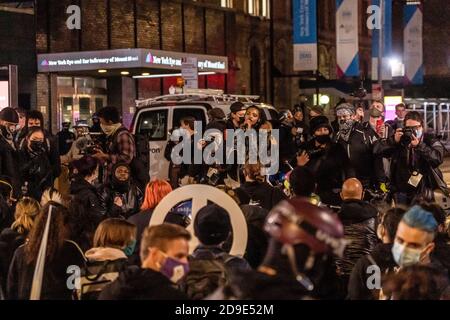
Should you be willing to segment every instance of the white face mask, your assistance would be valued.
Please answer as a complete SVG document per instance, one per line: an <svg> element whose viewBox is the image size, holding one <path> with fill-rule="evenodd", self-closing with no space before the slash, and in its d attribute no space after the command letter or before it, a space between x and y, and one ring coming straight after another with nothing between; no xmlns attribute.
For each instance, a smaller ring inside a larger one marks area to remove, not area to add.
<svg viewBox="0 0 450 320"><path fill-rule="evenodd" d="M392 250L393 257L398 266L403 267L414 265L418 264L420 262L421 252L422 254L422 249L416 249L410 248L405 245L399 244L396 240L393 245Z"/></svg>

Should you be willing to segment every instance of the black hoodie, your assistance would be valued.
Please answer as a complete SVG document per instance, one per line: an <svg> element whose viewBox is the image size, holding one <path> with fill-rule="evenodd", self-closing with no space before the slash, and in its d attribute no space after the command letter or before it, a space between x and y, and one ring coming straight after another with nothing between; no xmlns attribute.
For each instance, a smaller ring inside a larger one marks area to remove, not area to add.
<svg viewBox="0 0 450 320"><path fill-rule="evenodd" d="M177 289L169 279L162 274L151 269L143 269L136 266L131 266L121 273L115 281L109 284L104 288L99 297L99 300L188 300L188 297L184 293Z"/></svg>

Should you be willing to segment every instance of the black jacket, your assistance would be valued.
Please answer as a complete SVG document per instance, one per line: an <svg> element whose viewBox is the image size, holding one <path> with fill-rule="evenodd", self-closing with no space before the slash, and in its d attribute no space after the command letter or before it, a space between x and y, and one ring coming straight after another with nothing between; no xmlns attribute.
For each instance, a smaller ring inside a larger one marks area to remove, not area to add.
<svg viewBox="0 0 450 320"><path fill-rule="evenodd" d="M351 166L346 153L340 144L332 143L323 150L317 149L315 145L315 141L314 139L305 144L305 151L310 155L310 159L306 165L313 173L315 177L317 185L316 193L320 196L322 202L331 205L338 205L341 201L339 194L344 181L349 178L354 177L354 171Z"/></svg>
<svg viewBox="0 0 450 320"><path fill-rule="evenodd" d="M135 266L131 266L121 273L115 281L105 287L99 296L99 300L188 300L187 296L175 287L169 279L159 272L149 269L143 269Z"/></svg>
<svg viewBox="0 0 450 320"><path fill-rule="evenodd" d="M396 143L393 136L388 139L378 151L383 156L391 158L390 174L391 190L394 192L401 192L409 194L424 194L427 189L433 190L437 188L436 180L433 177L432 168L439 176L443 177L438 167L443 163L444 153L443 146L429 135L425 134L423 139L416 148L408 148L403 146L399 143ZM411 186L408 182L411 176L415 170L424 176L417 188Z"/></svg>
<svg viewBox="0 0 450 320"><path fill-rule="evenodd" d="M347 142L342 137L340 131L336 135L336 141L343 147L346 152L351 165L354 168L356 176L366 188L370 186L385 182L385 176L382 163L382 157L377 154L376 151L380 142L378 136L368 123L356 123L353 127Z"/></svg>
<svg viewBox="0 0 450 320"><path fill-rule="evenodd" d="M251 203L256 204L269 211L276 205L281 201L287 198L285 194L279 189L271 186L265 182L259 182L255 181L253 182L246 182L241 185L238 192L244 191L249 197Z"/></svg>
<svg viewBox="0 0 450 320"><path fill-rule="evenodd" d="M25 242L25 235L21 234L14 230L10 228L6 228L1 232L0 237L0 285L4 290L6 287L6 283L8 272L9 267L14 254L15 250Z"/></svg>
<svg viewBox="0 0 450 320"><path fill-rule="evenodd" d="M46 300L70 300L72 296L72 290L67 288L67 281L68 279L67 268L73 265L83 267L85 262L84 255L74 243L69 241L65 241L62 247L51 263L46 263L44 272L44 276L42 286L41 299ZM7 285L7 298L13 300L28 300L30 296L35 267L35 264L28 264L25 259L25 245L18 247L15 253L9 269Z"/></svg>
<svg viewBox="0 0 450 320"><path fill-rule="evenodd" d="M77 176L71 181L70 190L70 194L74 197L74 201L80 201L83 205L90 213L91 216L96 218L99 222L107 216L117 216L113 214L115 213L118 215L118 211L114 212L108 212L105 204L99 195L98 191L95 186L86 181L83 177Z"/></svg>
<svg viewBox="0 0 450 320"><path fill-rule="evenodd" d="M143 195L142 191L138 188L136 184L132 183L126 192L121 192L116 190L111 186L106 186L101 190L100 195L101 202L105 204L107 212L111 212L113 216L122 216L127 218L139 212L143 199ZM123 205L122 207L118 207L114 202L115 197L119 197L122 199Z"/></svg>
<svg viewBox="0 0 450 320"><path fill-rule="evenodd" d="M339 274L345 276L349 276L356 262L362 257L370 253L378 242L378 239L376 235L376 224L377 210L370 204L364 201L358 200L345 200L342 204L339 216L344 226L344 237L351 242L346 246L343 257L336 260L337 269Z"/></svg>
<svg viewBox="0 0 450 320"><path fill-rule="evenodd" d="M1 133L0 136L0 176L5 176L10 177L13 188L14 194L17 198L19 196L22 184L19 167L19 154L14 143L10 144L6 138L7 133L5 128L2 126L0 126Z"/></svg>
<svg viewBox="0 0 450 320"><path fill-rule="evenodd" d="M60 155L64 155L68 153L72 145L75 140L75 134L71 132L68 130L63 130L59 132L58 131L57 138L58 138L59 152Z"/></svg>

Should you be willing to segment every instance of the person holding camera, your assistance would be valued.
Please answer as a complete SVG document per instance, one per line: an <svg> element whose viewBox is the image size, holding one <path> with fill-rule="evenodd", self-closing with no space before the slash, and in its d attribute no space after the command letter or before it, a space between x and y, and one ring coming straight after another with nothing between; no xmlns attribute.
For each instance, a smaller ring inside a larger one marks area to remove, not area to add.
<svg viewBox="0 0 450 320"><path fill-rule="evenodd" d="M397 205L400 204L409 205L421 197L425 200L432 200L434 190L445 187L445 182L443 186L442 174L438 168L443 162L444 153L443 146L437 141L432 139L428 134L424 133L424 128L422 116L417 111L411 111L405 116L403 128L397 128L394 135L388 139L385 147L383 151L384 155L391 158L390 178L391 184L391 191L393 198Z"/></svg>
<svg viewBox="0 0 450 320"><path fill-rule="evenodd" d="M306 143L304 149L300 150L297 156L297 165L306 167L310 169L316 178L317 183L316 192L319 196L322 202L328 205L339 205L341 202L340 196L341 186L346 179L354 177L354 173L349 164L350 163L344 148L339 144L332 141L332 129L327 117L323 116L318 116L310 121L310 133L313 137L310 141Z"/></svg>

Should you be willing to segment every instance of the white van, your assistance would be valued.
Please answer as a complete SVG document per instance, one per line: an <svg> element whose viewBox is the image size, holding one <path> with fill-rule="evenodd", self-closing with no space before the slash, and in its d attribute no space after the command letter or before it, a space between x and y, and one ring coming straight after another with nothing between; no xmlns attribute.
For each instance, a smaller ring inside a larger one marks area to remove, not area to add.
<svg viewBox="0 0 450 320"><path fill-rule="evenodd" d="M229 116L230 110L231 102L217 104L214 100L210 102L184 101L169 101L163 102L149 101L148 105L144 105L140 101L137 107L132 123L131 132L136 136L137 144L141 144L141 147L138 146L139 156L145 159L146 153L149 155L148 162L150 178L168 179L169 163L164 157L164 153L169 137L169 131L175 127L179 127L181 119L188 116L194 117L197 121L201 121L204 129L208 121L207 112L214 107L218 107L222 108L225 114ZM264 111L266 117L269 121L278 119L278 113L274 107L266 104L250 103L256 105ZM148 144L148 149L142 148L142 144Z"/></svg>

